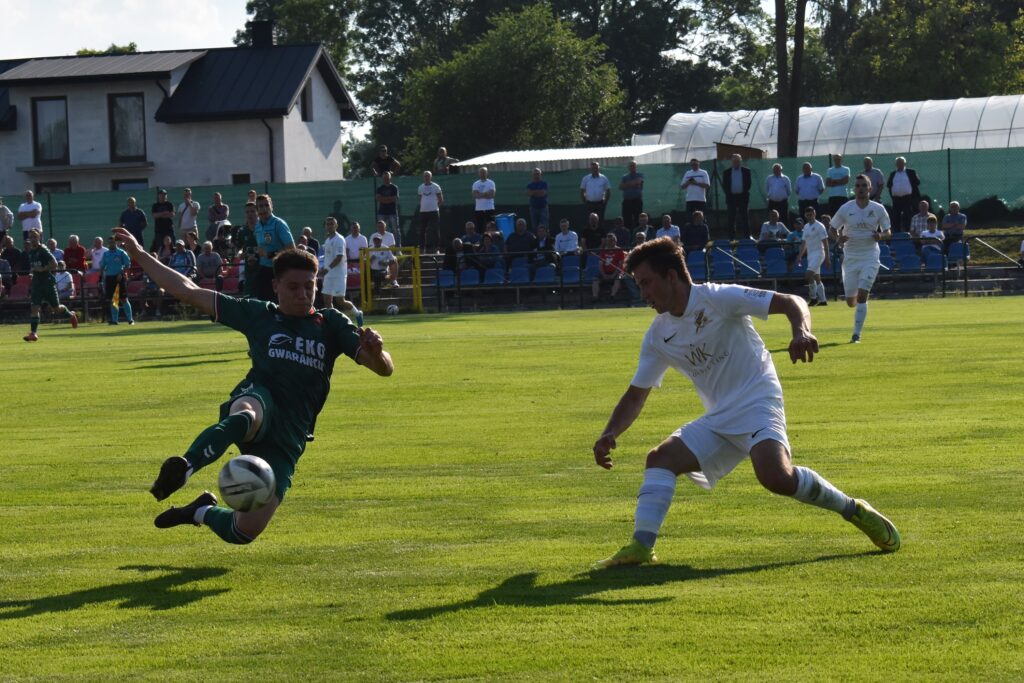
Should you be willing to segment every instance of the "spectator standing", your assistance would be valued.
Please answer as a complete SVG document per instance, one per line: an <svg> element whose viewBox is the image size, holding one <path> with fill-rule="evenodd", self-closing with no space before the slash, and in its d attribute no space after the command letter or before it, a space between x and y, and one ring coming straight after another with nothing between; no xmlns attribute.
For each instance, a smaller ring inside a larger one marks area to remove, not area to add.
<svg viewBox="0 0 1024 683"><path fill-rule="evenodd" d="M694 211L707 212L707 191L710 187L710 178L707 172L700 167L699 159L693 158L690 162L691 169L685 173L679 186L686 191L686 209L688 214L692 215Z"/></svg>
<svg viewBox="0 0 1024 683"><path fill-rule="evenodd" d="M820 175L813 172L812 164L808 162L804 162L802 166L802 174L797 177L795 184L795 190L798 200L798 209L800 217L808 206L812 206L817 210L818 201L820 196L825 189L824 181ZM834 215L834 211L830 212Z"/></svg>
<svg viewBox="0 0 1024 683"><path fill-rule="evenodd" d="M681 232L681 241L686 254L704 251L710 239L709 229L704 219L704 213L701 211L695 211L692 215L690 221L685 224Z"/></svg>
<svg viewBox="0 0 1024 683"><path fill-rule="evenodd" d="M749 237L748 211L750 190L752 184L750 168L742 165L742 156L738 154L732 154L730 162L730 167L723 172L723 190L725 194L727 209L727 224L733 239L738 236Z"/></svg>
<svg viewBox="0 0 1024 683"><path fill-rule="evenodd" d="M871 183L871 194L869 199L878 203L882 201L881 197L885 182L884 174L878 169L874 167L872 157L864 157L863 162L864 169L861 174L868 178Z"/></svg>
<svg viewBox="0 0 1024 683"><path fill-rule="evenodd" d="M161 248L164 243L166 237L170 237L173 243L174 237L174 229L173 225L175 213L174 205L168 201L166 191L160 188L157 192L157 201L151 205L151 214L154 220L154 237L151 246L151 250L155 251Z"/></svg>
<svg viewBox="0 0 1024 683"><path fill-rule="evenodd" d="M222 257L213 248L213 243L209 240L202 242L201 252L196 258L196 268L199 279L213 279L215 284L215 290L219 292L223 289L224 280L222 272L222 268L224 264Z"/></svg>
<svg viewBox="0 0 1024 683"><path fill-rule="evenodd" d="M361 225L357 222L352 222L350 226L350 234L345 237L345 244L346 256L349 267L354 267L358 270L361 266L361 259L362 251L368 248L368 241L365 235L361 234Z"/></svg>
<svg viewBox="0 0 1024 683"><path fill-rule="evenodd" d="M789 201L793 191L791 181L788 176L784 175L782 166L777 163L772 166L772 173L765 180L765 191L769 212L774 209L784 225L788 223L789 215Z"/></svg>
<svg viewBox="0 0 1024 683"><path fill-rule="evenodd" d="M438 150L437 155L433 163L433 175L448 175L452 173L451 166L461 161L453 157L449 156L446 148L442 146Z"/></svg>
<svg viewBox="0 0 1024 683"><path fill-rule="evenodd" d="M222 194L216 191L213 195L213 202L209 208L207 214L208 224L206 234L206 238L211 241L216 238L220 226L229 223L230 206L223 203Z"/></svg>
<svg viewBox="0 0 1024 683"><path fill-rule="evenodd" d="M590 213L588 216L588 223L580 236L580 250L584 251L597 250L603 246L607 232L603 227L601 220L597 213Z"/></svg>
<svg viewBox="0 0 1024 683"><path fill-rule="evenodd" d="M400 172L401 166L400 162L390 154L386 145L382 144L378 146L377 155L372 161L370 167L371 173L376 177L382 177L386 172L393 175Z"/></svg>
<svg viewBox="0 0 1024 683"><path fill-rule="evenodd" d="M145 212L138 208L135 196L127 198L127 208L120 214L119 225L130 232L140 244L144 244L143 237L143 231L147 227L148 223Z"/></svg>
<svg viewBox="0 0 1024 683"><path fill-rule="evenodd" d="M0 198L0 240L7 236L12 229L14 218L13 212L6 206L4 204L2 195Z"/></svg>
<svg viewBox="0 0 1024 683"><path fill-rule="evenodd" d="M914 238L920 238L923 232L927 229L929 216L931 216L929 202L925 200L921 200L918 204L919 212L912 217L910 223L910 235Z"/></svg>
<svg viewBox="0 0 1024 683"><path fill-rule="evenodd" d="M590 173L581 179L580 190L580 195L588 213L596 213L599 218L599 224L603 229L606 207L611 195L610 184L606 176L600 173L600 164L596 161L590 163Z"/></svg>
<svg viewBox="0 0 1024 683"><path fill-rule="evenodd" d="M488 170L485 166L478 169L478 180L472 184L472 194L475 204L475 211L474 218L477 225L484 226L494 218L496 187L494 181L488 178Z"/></svg>
<svg viewBox="0 0 1024 683"><path fill-rule="evenodd" d="M285 221L273 214L272 198L268 195L258 195L256 202L257 219L254 229L259 260L252 287L253 294L256 298L266 301L276 302L276 296L274 292L272 282L274 278L273 259L280 251L295 247L295 242L289 227Z"/></svg>
<svg viewBox="0 0 1024 683"><path fill-rule="evenodd" d="M399 239L400 227L399 200L399 189L392 181L392 173L386 170L382 175L382 184L376 188L375 193L377 203L376 220L383 220L397 240Z"/></svg>
<svg viewBox="0 0 1024 683"><path fill-rule="evenodd" d="M101 271L103 259L108 250L104 245L103 238L98 236L94 238L93 246L90 253L90 271Z"/></svg>
<svg viewBox="0 0 1024 683"><path fill-rule="evenodd" d="M628 165L628 172L622 176L618 187L622 193L622 218L627 229L632 230L637 224L639 215L643 210L643 195L644 175L638 172L636 161L630 161ZM628 244L628 242L619 240L618 244Z"/></svg>
<svg viewBox="0 0 1024 683"><path fill-rule="evenodd" d="M548 183L542 179L542 171L538 168L534 168L532 174L532 181L526 186L529 199L529 206L531 229L535 232L540 225L548 226L549 221L548 198Z"/></svg>
<svg viewBox="0 0 1024 683"><path fill-rule="evenodd" d="M828 212L833 214L849 200L848 189L850 178L850 169L842 164L843 158L842 154L833 154L832 159L833 164L826 173L826 185L828 189ZM806 215L806 207L801 211L802 215Z"/></svg>
<svg viewBox="0 0 1024 683"><path fill-rule="evenodd" d="M567 254L575 254L578 252L579 242L577 234L570 229L570 224L568 219L561 219L559 226L559 233L555 235L554 244L554 250L560 256Z"/></svg>
<svg viewBox="0 0 1024 683"><path fill-rule="evenodd" d="M622 283L623 266L625 259L625 253L623 249L619 248L614 233L608 233L601 249L598 253L598 277L592 280L592 295L595 300L599 298L601 282L612 281L611 298L614 302Z"/></svg>
<svg viewBox="0 0 1024 683"><path fill-rule="evenodd" d="M908 229L914 206L920 201L920 180L915 170L906 167L906 159L902 156L896 158L895 163L896 169L890 173L887 184L892 200L892 224L897 230L904 231Z"/></svg>
<svg viewBox="0 0 1024 683"><path fill-rule="evenodd" d="M29 237L29 232L34 229L39 231L41 236L43 231L41 220L43 209L42 205L36 200L32 191L26 191L24 195L25 202L20 205L17 216L21 222L23 234L23 238L26 242Z"/></svg>
<svg viewBox="0 0 1024 683"><path fill-rule="evenodd" d="M953 243L962 241L964 233L967 227L967 215L961 212L959 202L955 201L951 201L949 205L949 212L943 217L942 224L942 231L945 235L944 243L945 251L948 253L950 247Z"/></svg>
<svg viewBox="0 0 1024 683"><path fill-rule="evenodd" d="M681 243L681 233L680 228L672 223L672 218L670 214L667 213L662 215L661 221L661 225L656 233L655 238L668 237L672 239L677 245Z"/></svg>
<svg viewBox="0 0 1024 683"><path fill-rule="evenodd" d="M306 243L309 250L315 255L320 256L321 243L316 239L310 226L304 226L302 234L306 239Z"/></svg>
<svg viewBox="0 0 1024 683"><path fill-rule="evenodd" d="M131 265L131 259L126 252L115 243L113 238L109 239L110 248L103 254L100 266L103 273L105 300L109 307L109 316L108 324L116 326L119 322L119 311L123 308L129 325L134 325L132 307L127 296L127 279L125 273Z"/></svg>
<svg viewBox="0 0 1024 683"><path fill-rule="evenodd" d="M536 249L537 238L527 230L527 224L525 219L519 218L516 222L514 232L507 238L505 246L510 261L519 258L525 258L529 259L530 254Z"/></svg>
<svg viewBox="0 0 1024 683"><path fill-rule="evenodd" d="M425 253L440 253L440 208L444 202L443 192L441 187L433 181L433 174L426 170L423 174L423 183L418 187L417 192L419 199L419 247Z"/></svg>
<svg viewBox="0 0 1024 683"><path fill-rule="evenodd" d="M68 243L64 251L64 259L66 266L69 271L77 271L83 273L87 270L87 254L85 249L81 244L77 235L73 234L69 236Z"/></svg>
<svg viewBox="0 0 1024 683"><path fill-rule="evenodd" d="M179 238L183 240L188 233L195 233L198 237L198 215L201 207L199 203L193 200L191 188L185 188L183 191L183 202L178 206L179 222Z"/></svg>

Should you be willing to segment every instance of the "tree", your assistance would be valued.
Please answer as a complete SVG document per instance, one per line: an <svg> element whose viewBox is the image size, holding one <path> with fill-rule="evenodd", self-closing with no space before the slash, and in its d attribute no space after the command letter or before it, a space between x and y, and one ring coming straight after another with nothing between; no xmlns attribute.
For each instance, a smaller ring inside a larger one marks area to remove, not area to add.
<svg viewBox="0 0 1024 683"><path fill-rule="evenodd" d="M335 66L342 75L346 75L350 66L352 34L350 28L350 22L354 14L355 0L248 0L245 11L257 21L270 21L274 23L273 33L276 44L322 43ZM236 31L234 43L240 46L252 45L251 29L247 23L246 28Z"/></svg>
<svg viewBox="0 0 1024 683"><path fill-rule="evenodd" d="M799 119L802 89L804 40L807 0L795 0L795 7L793 27L793 47L790 61L789 44L789 14L786 0L775 0L775 47L778 113L777 157L797 157L799 134Z"/></svg>
<svg viewBox="0 0 1024 683"><path fill-rule="evenodd" d="M626 133L623 96L614 67L602 61L603 47L593 38L581 39L545 5L534 5L518 13L504 12L493 19L493 27L465 50L442 62L412 71L405 84L401 120L411 129L403 153L414 164L427 165L438 145L456 139L462 158L499 149L523 149L623 143Z"/></svg>
<svg viewBox="0 0 1024 683"><path fill-rule="evenodd" d="M121 55L132 54L138 53L137 45L134 41L122 46L111 43L109 47L104 50L97 50L86 48L82 48L75 52L77 56Z"/></svg>

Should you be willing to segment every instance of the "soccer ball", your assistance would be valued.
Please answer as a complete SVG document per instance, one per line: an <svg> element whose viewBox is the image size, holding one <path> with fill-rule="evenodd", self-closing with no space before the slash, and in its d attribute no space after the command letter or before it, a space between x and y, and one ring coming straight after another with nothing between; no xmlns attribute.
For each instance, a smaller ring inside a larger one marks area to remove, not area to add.
<svg viewBox="0 0 1024 683"><path fill-rule="evenodd" d="M399 312L399 308L397 304L389 304L386 309L386 313L389 315L397 315Z"/></svg>
<svg viewBox="0 0 1024 683"><path fill-rule="evenodd" d="M218 483L221 495L225 503L236 511L246 512L259 509L269 502L275 493L276 487L274 472L265 460L252 455L239 455L226 463L219 473Z"/></svg>

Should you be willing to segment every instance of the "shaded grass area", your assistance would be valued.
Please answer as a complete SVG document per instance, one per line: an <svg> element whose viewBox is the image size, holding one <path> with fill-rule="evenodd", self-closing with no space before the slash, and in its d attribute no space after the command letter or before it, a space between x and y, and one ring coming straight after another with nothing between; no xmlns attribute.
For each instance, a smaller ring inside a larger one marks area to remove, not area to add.
<svg viewBox="0 0 1024 683"><path fill-rule="evenodd" d="M186 447L248 367L243 338L216 325L147 323L128 328L43 326L41 342L24 345L21 328L0 327L8 358L0 497L0 680L342 680L346 681L809 680L1009 681L1024 678L1024 651L1020 648L1024 506L1020 376L1021 301L1003 298L872 302L862 344L847 345L853 312L839 305L814 310L815 330L825 348L813 364L792 366L785 358L789 330L784 319L755 322L779 365L795 459L892 516L903 532L904 550L885 556L837 516L767 494L744 464L710 494L682 482L658 545L662 566L596 573L587 568L627 540L646 450L702 409L687 381L670 375L633 428L619 440L615 470L595 468L589 449L632 374L650 310L578 311L379 319L379 327L396 360L396 375L385 381L349 363L339 363L330 398L283 507L267 532L250 547L228 547L203 528L154 529L151 517L164 508L144 492L163 458ZM216 467L201 471L172 502L182 504L216 481Z"/></svg>

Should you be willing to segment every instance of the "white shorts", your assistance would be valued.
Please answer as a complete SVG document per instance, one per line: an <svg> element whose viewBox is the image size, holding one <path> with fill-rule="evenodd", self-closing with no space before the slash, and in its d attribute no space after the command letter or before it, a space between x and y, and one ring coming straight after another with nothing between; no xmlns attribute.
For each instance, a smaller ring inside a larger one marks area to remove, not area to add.
<svg viewBox="0 0 1024 683"><path fill-rule="evenodd" d="M714 430L704 416L685 425L673 432L672 436L679 438L695 456L701 467L701 472L685 473L696 484L706 489L710 489L723 477L732 471L740 462L749 457L750 451L756 444L766 440L774 440L782 443L790 453L791 451L786 432L785 418L770 416L765 418L765 426L753 432L744 432L736 434L727 434Z"/></svg>
<svg viewBox="0 0 1024 683"><path fill-rule="evenodd" d="M820 275L821 271L821 267L824 262L824 254L819 252L820 253L808 253L808 262L806 270L809 272Z"/></svg>
<svg viewBox="0 0 1024 683"><path fill-rule="evenodd" d="M880 264L878 260L860 261L854 261L844 260L842 266L843 283L846 298L854 298L860 289L870 292L879 270Z"/></svg>
<svg viewBox="0 0 1024 683"><path fill-rule="evenodd" d="M342 267L337 270L331 270L323 279L322 294L333 297L345 297L347 290L347 273L345 268Z"/></svg>

